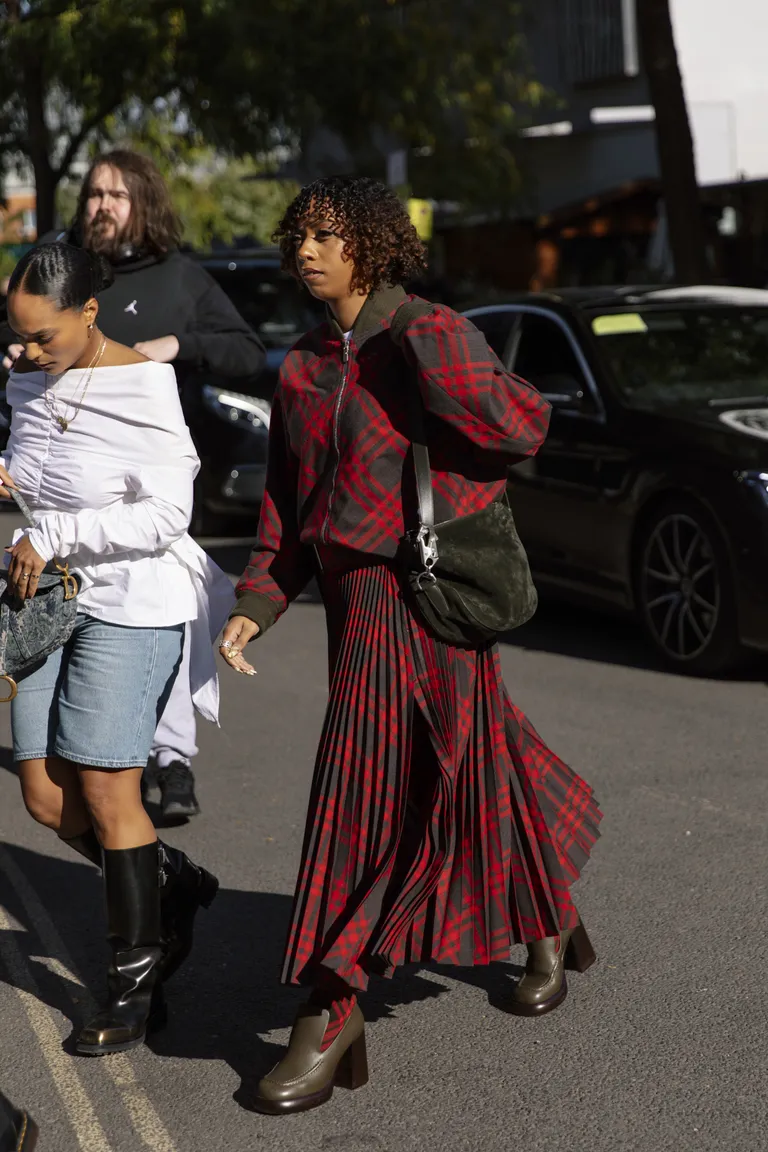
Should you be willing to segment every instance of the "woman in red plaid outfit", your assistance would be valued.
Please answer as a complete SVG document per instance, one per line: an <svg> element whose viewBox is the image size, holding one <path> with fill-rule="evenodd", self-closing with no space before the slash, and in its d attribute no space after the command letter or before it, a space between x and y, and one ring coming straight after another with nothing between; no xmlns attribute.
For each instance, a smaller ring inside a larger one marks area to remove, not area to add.
<svg viewBox="0 0 768 1152"><path fill-rule="evenodd" d="M258 1085L254 1105L268 1114L301 1111L326 1102L335 1086L360 1087L367 1079L363 1017L356 1000L372 973L390 973L398 964L435 962L465 966L507 960L513 942L528 945L526 973L509 997L510 1011L535 1016L559 1006L566 994L565 966L584 970L595 957L569 892L595 844L600 814L590 787L552 753L506 694L497 647L463 650L435 639L408 609L393 558L415 514L405 389L418 386L427 410L437 522L481 510L504 492L509 465L537 451L546 436L549 406L533 388L506 372L472 323L443 306L426 306L398 287L423 269L425 252L402 205L392 191L368 179L334 178L305 187L288 210L277 231L286 267L329 307L327 321L301 339L285 360L271 418L268 474L256 545L238 588L238 606L224 634L221 652L237 672L253 673L243 648L274 623L315 574L319 574L329 633L330 697L313 778L303 850L282 980L312 986L309 1002L298 1014L285 1057Z"/></svg>

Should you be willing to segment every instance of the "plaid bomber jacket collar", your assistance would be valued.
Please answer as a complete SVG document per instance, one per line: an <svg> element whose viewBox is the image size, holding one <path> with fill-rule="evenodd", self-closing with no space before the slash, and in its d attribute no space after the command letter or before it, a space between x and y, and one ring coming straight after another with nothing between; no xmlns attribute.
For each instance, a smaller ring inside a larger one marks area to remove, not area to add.
<svg viewBox="0 0 768 1152"><path fill-rule="evenodd" d="M235 614L248 616L266 631L314 575L314 545L333 544L392 559L406 530L414 525L416 506L411 464L406 389L418 387L426 410L437 522L479 511L503 491L508 467L521 457L535 453L546 435L550 407L537 391L505 370L472 322L442 305L432 305L393 286L368 297L347 341L333 316L298 341L284 361L272 411L267 477L256 543L238 587Z"/></svg>

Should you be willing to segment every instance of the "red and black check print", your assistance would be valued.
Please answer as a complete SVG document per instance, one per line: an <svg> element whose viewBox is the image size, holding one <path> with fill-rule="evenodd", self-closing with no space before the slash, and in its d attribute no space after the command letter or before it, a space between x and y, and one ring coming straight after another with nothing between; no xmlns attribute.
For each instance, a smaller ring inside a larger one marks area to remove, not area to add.
<svg viewBox="0 0 768 1152"><path fill-rule="evenodd" d="M601 815L590 787L551 752L505 693L497 648L477 652L457 649L432 638L409 612L392 565L380 563L321 578L330 638L330 698L312 784L305 837L283 972L285 982L304 983L332 973L356 990L365 988L370 972L387 972L404 963L429 961L464 966L507 960L511 943L532 941L576 926L577 916L570 892L597 838Z"/></svg>
<svg viewBox="0 0 768 1152"><path fill-rule="evenodd" d="M502 492L510 463L537 450L546 435L549 408L538 392L505 371L472 323L439 305L426 314L399 288L368 299L353 332L348 360L343 362L341 334L328 323L301 340L285 361L273 411L266 490L256 546L238 589L238 611L268 628L313 574L313 545L325 556L348 549L349 570L321 576L330 637L330 698L312 785L305 839L283 973L289 983L335 978L353 989L365 988L369 973L418 960L467 965L507 959L511 943L549 936L577 924L570 889L592 850L601 816L590 787L551 752L505 693L497 650L464 651L431 638L406 607L391 559L416 512L409 453L407 389L418 387L425 402L438 522L479 511ZM351 998L345 993L333 1015L340 1018Z"/></svg>
<svg viewBox="0 0 768 1152"><path fill-rule="evenodd" d="M550 407L535 389L505 371L479 331L468 320L440 305L414 318L393 342L391 325L399 308L413 300L400 289L389 289L367 300L350 340L348 364L343 364L341 335L328 322L301 339L285 360L273 408L266 487L257 539L249 565L238 586L238 613L251 617L266 631L313 575L311 545L338 544L363 553L392 558L402 537L415 522L415 497L410 466L406 466L410 443L405 390L418 386L425 402L437 522L479 511L503 491L509 466L521 457L535 453L546 436Z"/></svg>

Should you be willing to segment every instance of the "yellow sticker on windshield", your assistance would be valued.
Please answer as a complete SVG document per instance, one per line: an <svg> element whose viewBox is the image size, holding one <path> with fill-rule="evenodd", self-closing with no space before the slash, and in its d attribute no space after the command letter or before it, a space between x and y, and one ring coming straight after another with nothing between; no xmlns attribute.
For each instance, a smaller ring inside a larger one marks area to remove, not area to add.
<svg viewBox="0 0 768 1152"><path fill-rule="evenodd" d="M594 318L592 324L593 331L597 336L645 332L649 329L641 315L634 313L615 313Z"/></svg>

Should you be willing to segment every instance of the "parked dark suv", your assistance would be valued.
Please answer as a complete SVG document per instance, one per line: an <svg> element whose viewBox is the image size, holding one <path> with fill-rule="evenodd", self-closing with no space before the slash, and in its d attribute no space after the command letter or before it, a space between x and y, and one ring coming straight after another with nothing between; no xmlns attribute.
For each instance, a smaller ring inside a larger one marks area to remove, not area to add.
<svg viewBox="0 0 768 1152"><path fill-rule="evenodd" d="M674 669L717 674L735 661L742 646L768 651L768 291L699 286L686 288L631 288L576 290L511 298L507 302L473 307L467 313L508 368L536 386L554 406L548 438L537 456L513 468L510 494L517 522L539 587L576 601L586 600L636 614L654 646Z"/></svg>
<svg viewBox="0 0 768 1152"><path fill-rule="evenodd" d="M280 270L280 253L274 249L224 251L193 255L219 283L248 323L255 329L267 349L266 368L257 376L225 381L209 373L197 373L184 383L182 395L185 414L202 461L196 500L195 531L214 532L225 526L226 519L235 516L253 520L263 495L270 409L281 363L292 344L322 316L322 308L289 276Z"/></svg>

